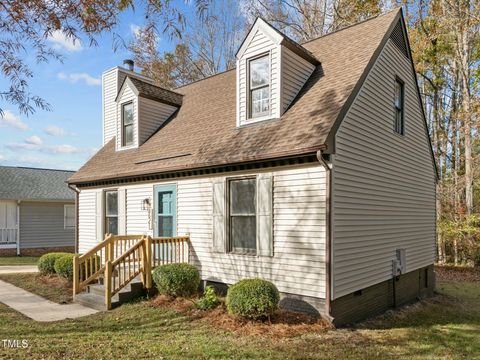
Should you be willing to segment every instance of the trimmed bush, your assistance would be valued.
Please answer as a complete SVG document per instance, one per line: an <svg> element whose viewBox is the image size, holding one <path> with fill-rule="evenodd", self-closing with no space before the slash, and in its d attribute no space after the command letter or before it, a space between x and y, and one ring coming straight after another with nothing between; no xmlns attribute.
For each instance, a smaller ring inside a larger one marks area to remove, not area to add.
<svg viewBox="0 0 480 360"><path fill-rule="evenodd" d="M278 309L278 305L280 298L278 290L274 284L268 281L260 279L246 279L238 282L229 288L227 295L226 302L227 308L229 313L251 319L256 319L265 318L271 316L274 311Z"/></svg>
<svg viewBox="0 0 480 360"><path fill-rule="evenodd" d="M181 263L179 264L167 264L156 268L153 273L153 279L160 294L171 295L169 296L177 297L181 296L186 297L196 294L200 283L200 276L198 270L190 264Z"/></svg>
<svg viewBox="0 0 480 360"><path fill-rule="evenodd" d="M68 253L59 252L55 252L53 253L48 253L40 257L37 264L39 272L43 274L53 274L56 272L54 266L57 259L67 254Z"/></svg>
<svg viewBox="0 0 480 360"><path fill-rule="evenodd" d="M58 275L65 278L70 281L74 280L73 279L73 258L77 255L75 254L66 254L56 260L54 265L55 271Z"/></svg>
<svg viewBox="0 0 480 360"><path fill-rule="evenodd" d="M202 297L196 302L196 307L202 310L207 310L215 308L219 303L219 300L217 296L213 287L214 286L207 286L204 291L204 293Z"/></svg>

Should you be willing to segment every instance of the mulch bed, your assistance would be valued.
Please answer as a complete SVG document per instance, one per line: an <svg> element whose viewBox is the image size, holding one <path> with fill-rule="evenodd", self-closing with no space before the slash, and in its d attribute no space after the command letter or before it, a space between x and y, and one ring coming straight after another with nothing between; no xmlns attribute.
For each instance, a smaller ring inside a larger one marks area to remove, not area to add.
<svg viewBox="0 0 480 360"><path fill-rule="evenodd" d="M437 280L441 281L464 282L480 282L480 268L465 267L455 266L435 266L435 271Z"/></svg>
<svg viewBox="0 0 480 360"><path fill-rule="evenodd" d="M300 313L293 312L281 309L276 311L271 318L263 321L248 320L228 314L223 302L217 308L205 311L195 308L194 300L182 298L173 298L163 295L158 295L149 302L152 306L176 311L190 317L192 320L206 323L216 328L234 332L242 335L257 336L292 337L306 333L319 332L323 332L332 327L326 320Z"/></svg>

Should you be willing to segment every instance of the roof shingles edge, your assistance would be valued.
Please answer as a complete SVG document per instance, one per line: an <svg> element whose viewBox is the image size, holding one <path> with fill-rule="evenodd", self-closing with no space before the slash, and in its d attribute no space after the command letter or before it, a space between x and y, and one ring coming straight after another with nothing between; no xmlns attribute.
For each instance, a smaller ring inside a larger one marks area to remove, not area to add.
<svg viewBox="0 0 480 360"><path fill-rule="evenodd" d="M129 82L133 85L136 95L167 104L178 107L182 105L182 101L183 95L173 91L165 89L133 77L127 76L124 80L124 82L120 88L119 95L126 82Z"/></svg>
<svg viewBox="0 0 480 360"><path fill-rule="evenodd" d="M272 159L284 156L304 155L306 150L312 153L324 148L339 115L348 105L348 100L378 49L383 43L393 22L398 21L400 11L396 10L308 42L302 46L321 61L290 107L280 119L241 128L236 128L236 71L228 71L193 83L177 89L183 96L183 104L170 120L138 149L117 153L111 140L68 181L77 184L102 180L162 173L226 164ZM141 160L161 158L166 160L147 162ZM192 154L179 158L178 154Z"/></svg>

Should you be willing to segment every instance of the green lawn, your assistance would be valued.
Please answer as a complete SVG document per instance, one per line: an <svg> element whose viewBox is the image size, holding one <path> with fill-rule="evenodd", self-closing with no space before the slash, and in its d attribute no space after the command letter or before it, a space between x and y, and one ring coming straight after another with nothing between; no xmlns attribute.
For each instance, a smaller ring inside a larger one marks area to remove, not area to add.
<svg viewBox="0 0 480 360"><path fill-rule="evenodd" d="M307 358L332 359L480 359L480 283L464 283L444 282L438 284L439 296L388 315L361 324L355 329L332 329L309 333L295 337L249 336L234 332L217 329L204 321L195 320L175 312L151 306L148 301L124 305L108 313L102 313L75 320L68 320L55 323L36 323L0 304L0 333L3 339L27 339L30 347L23 349L8 349L0 347L0 358L93 359L192 358L252 358L303 359Z"/></svg>
<svg viewBox="0 0 480 360"><path fill-rule="evenodd" d="M48 299L61 304L66 303L70 303L72 300L72 286L68 282L68 281L55 275L49 276L44 276L37 273L16 273L12 274L0 274L0 279L7 282Z"/></svg>
<svg viewBox="0 0 480 360"><path fill-rule="evenodd" d="M39 258L40 257L19 256L13 256L9 257L0 257L0 266L5 265L36 265Z"/></svg>

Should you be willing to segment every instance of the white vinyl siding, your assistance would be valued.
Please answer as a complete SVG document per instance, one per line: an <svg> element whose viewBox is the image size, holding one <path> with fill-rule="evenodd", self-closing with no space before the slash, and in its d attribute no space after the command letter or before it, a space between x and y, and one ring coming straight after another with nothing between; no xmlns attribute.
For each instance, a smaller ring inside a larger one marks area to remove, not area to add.
<svg viewBox="0 0 480 360"><path fill-rule="evenodd" d="M213 177L204 177L181 179L172 183L177 185L177 235L190 235L192 246L191 260L201 271L202 278L231 284L243 278L260 277L273 281L282 292L290 293L321 298L325 297L325 230L326 218L325 205L326 193L325 170L320 166L280 169L269 172L273 175L273 256L252 256L213 252L213 183L226 176L233 176L237 174L225 174ZM149 213L141 208L142 201L146 198L152 199L154 185L173 184L169 181L164 183L153 183L124 186L127 196L126 215L127 234L152 234L149 224ZM91 246L84 236L80 236L81 249ZM93 209L90 225L84 220L79 221L87 226L94 226L94 210ZM83 194L80 201L93 201ZM261 176L256 173L241 173L247 176ZM86 234L86 229L80 229L81 234ZM267 214L268 210L262 210L262 214ZM267 249L265 255L270 255Z"/></svg>
<svg viewBox="0 0 480 360"><path fill-rule="evenodd" d="M396 249L406 249L406 272L433 264L435 252L435 176L428 139L417 93L414 75L409 61L389 39L336 134L336 152L333 163L333 299L392 278L392 261L396 255ZM394 132L394 109L393 105L396 75L405 82L405 136L400 136Z"/></svg>
<svg viewBox="0 0 480 360"><path fill-rule="evenodd" d="M177 109L176 107L152 100L141 97L139 97L138 100L139 105L138 109L139 113L139 145L143 144L153 133L157 131L160 127Z"/></svg>
<svg viewBox="0 0 480 360"><path fill-rule="evenodd" d="M202 278L231 284L243 278L260 277L273 281L282 292L291 293L321 298L325 298L325 171L320 167L273 171L273 257L240 255L229 253L214 252L212 248L213 217L212 182L216 179L194 179L178 182L178 235L190 234L194 252L193 261L201 269Z"/></svg>
<svg viewBox="0 0 480 360"><path fill-rule="evenodd" d="M125 86L121 95L117 101L117 115L116 138L116 150L134 148L138 146L138 98L130 87L131 86ZM122 146L122 105L126 104L131 102L133 106L133 144L126 146Z"/></svg>
<svg viewBox="0 0 480 360"><path fill-rule="evenodd" d="M147 210L142 210L142 204L145 199L149 198L153 208L153 184L144 184L146 185L130 186L126 187L126 195L127 193L126 202L126 230L128 235L140 234L153 236L152 225L152 213Z"/></svg>
<svg viewBox="0 0 480 360"><path fill-rule="evenodd" d="M285 112L295 98L315 69L314 65L299 56L287 48L283 47L281 52L282 54L282 113Z"/></svg>
<svg viewBox="0 0 480 360"><path fill-rule="evenodd" d="M79 252L83 253L87 251L97 243L96 238L96 197L97 191L93 189L82 189L79 195L79 221L78 225L79 247Z"/></svg>
<svg viewBox="0 0 480 360"><path fill-rule="evenodd" d="M117 131L116 127L117 121L117 106L115 99L122 83L126 75L124 72L118 70L118 67L105 72L102 76L102 84L103 130L103 146L107 143L115 136Z"/></svg>

